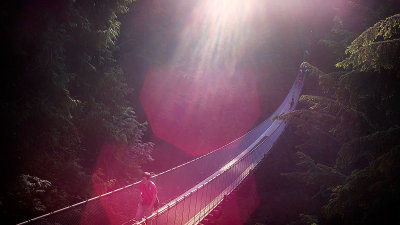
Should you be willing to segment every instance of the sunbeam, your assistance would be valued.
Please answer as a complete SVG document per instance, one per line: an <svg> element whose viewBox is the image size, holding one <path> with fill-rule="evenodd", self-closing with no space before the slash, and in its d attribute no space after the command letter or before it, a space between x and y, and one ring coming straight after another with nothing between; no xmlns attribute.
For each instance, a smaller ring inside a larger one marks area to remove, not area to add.
<svg viewBox="0 0 400 225"><path fill-rule="evenodd" d="M190 68L191 75L201 76L222 68L228 73L227 75L234 73L237 64L249 40L251 19L256 5L255 0L246 1L232 0L234 1L222 0L220 1L199 1L191 13L179 36L179 44L176 49L170 62L175 68L184 65L185 68Z"/></svg>
<svg viewBox="0 0 400 225"><path fill-rule="evenodd" d="M204 154L247 132L258 118L260 110L254 72L251 67L240 65L250 47L251 29L254 29L253 12L257 5L254 0L244 1L198 1L187 15L186 19L180 26L175 46L166 64L161 67L154 67L147 73L146 80L142 89L140 99L154 133L158 137L194 155Z"/></svg>

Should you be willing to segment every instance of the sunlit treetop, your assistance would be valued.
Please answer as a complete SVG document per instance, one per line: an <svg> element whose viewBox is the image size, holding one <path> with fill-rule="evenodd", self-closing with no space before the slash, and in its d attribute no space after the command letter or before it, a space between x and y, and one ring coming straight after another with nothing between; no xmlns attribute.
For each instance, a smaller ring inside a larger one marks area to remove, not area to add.
<svg viewBox="0 0 400 225"><path fill-rule="evenodd" d="M398 66L398 63L400 59L398 53L400 49L400 14L397 14L380 21L365 31L351 43L346 50L347 58L336 64L337 67L341 67L347 69L351 68L362 71L377 71L393 69Z"/></svg>

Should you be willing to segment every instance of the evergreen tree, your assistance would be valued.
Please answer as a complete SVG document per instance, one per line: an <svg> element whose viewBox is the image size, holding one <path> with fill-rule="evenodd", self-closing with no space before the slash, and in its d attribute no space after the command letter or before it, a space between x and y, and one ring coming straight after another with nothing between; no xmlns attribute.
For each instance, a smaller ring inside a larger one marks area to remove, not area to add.
<svg viewBox="0 0 400 225"><path fill-rule="evenodd" d="M1 170L10 172L5 174L0 196L2 217L17 222L84 200L90 196L91 189L90 178L97 165L108 166L97 161L98 157L104 146L112 146L111 158L118 162L119 168L102 168L106 170L117 170L100 179L100 184L114 179L117 183L114 188L133 182L136 178L141 164L151 158L150 154L153 144L142 141L147 124L136 121L135 112L127 98L132 89L128 87L125 76L116 59L115 53L118 48L118 38L120 27L118 16L128 11L133 0L103 1L88 0L80 1L69 0L51 1L41 1L14 1L1 7L1 20L8 32L2 37L7 45L6 51L9 76L2 76L1 98L0 106L4 115L2 119L4 144Z"/></svg>

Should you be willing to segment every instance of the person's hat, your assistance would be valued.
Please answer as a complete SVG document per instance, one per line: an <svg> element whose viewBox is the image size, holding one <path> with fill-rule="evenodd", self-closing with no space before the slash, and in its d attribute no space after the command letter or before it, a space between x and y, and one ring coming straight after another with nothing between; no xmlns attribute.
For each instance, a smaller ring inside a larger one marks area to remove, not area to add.
<svg viewBox="0 0 400 225"><path fill-rule="evenodd" d="M151 173L147 172L144 172L143 175L143 177L145 177L149 179L150 177L151 179Z"/></svg>

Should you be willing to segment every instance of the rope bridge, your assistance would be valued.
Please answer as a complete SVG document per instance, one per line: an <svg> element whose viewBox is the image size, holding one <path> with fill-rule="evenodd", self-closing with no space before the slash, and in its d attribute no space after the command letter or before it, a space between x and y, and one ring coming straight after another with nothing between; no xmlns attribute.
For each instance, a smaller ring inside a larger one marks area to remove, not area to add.
<svg viewBox="0 0 400 225"><path fill-rule="evenodd" d="M168 203L154 211L152 215L138 222L138 224L171 225L183 224L188 225L197 224L201 221L228 195L236 188L249 173L263 158L267 154L284 130L287 122L273 118L277 116L291 111L295 108L301 92L304 78L301 68L287 96L279 107L271 116L248 133L226 145L207 154L186 163L154 176L153 180L157 185L159 201ZM21 224L75 224L86 225L93 224L100 225L133 224L138 202L139 191L138 182L127 186L47 214L21 223Z"/></svg>

